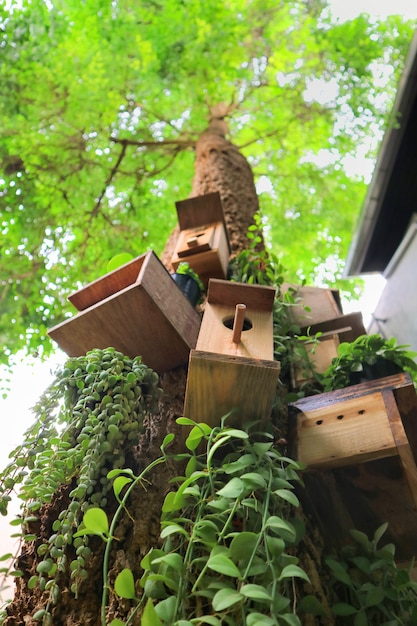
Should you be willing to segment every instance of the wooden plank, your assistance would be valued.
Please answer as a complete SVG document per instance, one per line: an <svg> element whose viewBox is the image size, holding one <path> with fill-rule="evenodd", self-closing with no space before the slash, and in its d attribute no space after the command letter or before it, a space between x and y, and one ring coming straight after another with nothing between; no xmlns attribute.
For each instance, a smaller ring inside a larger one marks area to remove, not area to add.
<svg viewBox="0 0 417 626"><path fill-rule="evenodd" d="M48 334L69 356L79 356L92 349L112 346L131 357L141 355L145 363L160 373L186 363L188 359L190 349L195 347L200 324L200 317L176 285L155 254L146 255L138 278L138 282L101 301L49 330Z"/></svg>
<svg viewBox="0 0 417 626"><path fill-rule="evenodd" d="M378 458L396 455L397 451L396 445L390 425L384 400L381 392L370 394L300 413L297 417L296 458L312 468L325 467L341 467Z"/></svg>
<svg viewBox="0 0 417 626"><path fill-rule="evenodd" d="M242 303L253 310L257 309L261 311L272 311L274 301L276 293L276 289L272 287L257 285L248 285L244 283L237 283L213 279L209 281L209 287L207 295L207 301L211 304L229 305L234 308L237 304Z"/></svg>
<svg viewBox="0 0 417 626"><path fill-rule="evenodd" d="M113 271L108 273L68 296L68 300L80 311L85 309L131 285L137 281L140 270L147 256L154 253L150 252L136 258Z"/></svg>
<svg viewBox="0 0 417 626"><path fill-rule="evenodd" d="M180 230L185 230L213 222L222 221L226 235L228 249L230 255L230 246L227 235L227 230L221 198L219 192L215 192L186 199L175 203L179 222Z"/></svg>
<svg viewBox="0 0 417 626"><path fill-rule="evenodd" d="M184 415L196 421L208 423L212 427L219 425L222 417L232 411L232 415L227 424L240 425L248 421L269 419L276 391L277 382L280 366L278 362L245 358L192 350L190 354L190 358L184 409Z"/></svg>
<svg viewBox="0 0 417 626"><path fill-rule="evenodd" d="M339 334L339 342L352 342L361 335L366 334L366 330L364 324L363 325L362 313L357 312L344 315L320 322L312 325L308 324L301 329L301 333L306 335L308 330L310 335L314 335L318 332L324 333L335 333Z"/></svg>
<svg viewBox="0 0 417 626"><path fill-rule="evenodd" d="M302 411L307 411L326 406L331 405L343 400L347 400L386 389L401 390L401 394L403 394L402 388L413 388L413 386L410 375L404 372L386 377L350 386L337 390L303 398L291 405Z"/></svg>
<svg viewBox="0 0 417 626"><path fill-rule="evenodd" d="M388 416L391 429L404 472L415 504L417 505L417 469L403 425L400 413L397 406L393 391L391 390L385 390L382 393Z"/></svg>

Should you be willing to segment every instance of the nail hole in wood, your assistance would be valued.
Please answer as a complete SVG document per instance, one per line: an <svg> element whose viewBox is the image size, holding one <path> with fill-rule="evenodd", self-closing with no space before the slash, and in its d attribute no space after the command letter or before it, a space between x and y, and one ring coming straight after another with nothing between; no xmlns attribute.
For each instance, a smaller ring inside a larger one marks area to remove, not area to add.
<svg viewBox="0 0 417 626"><path fill-rule="evenodd" d="M337 420L342 420L344 417L344 415L342 414L338 415L337 416Z"/></svg>
<svg viewBox="0 0 417 626"><path fill-rule="evenodd" d="M316 423L317 425L321 425L323 422L323 420L317 420Z"/></svg>
<svg viewBox="0 0 417 626"><path fill-rule="evenodd" d="M361 409L363 410L359 410L358 413L360 415L361 415L365 414L365 410Z"/></svg>

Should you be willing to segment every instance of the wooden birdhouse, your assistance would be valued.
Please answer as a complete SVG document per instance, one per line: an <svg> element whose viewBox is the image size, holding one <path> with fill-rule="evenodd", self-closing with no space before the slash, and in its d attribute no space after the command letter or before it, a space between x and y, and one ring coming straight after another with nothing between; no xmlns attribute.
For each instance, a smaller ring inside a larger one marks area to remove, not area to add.
<svg viewBox="0 0 417 626"><path fill-rule="evenodd" d="M220 193L216 192L176 202L176 206L180 230L180 235L171 262L175 270L181 262L188 262L207 287L209 278L226 279L230 250Z"/></svg>
<svg viewBox="0 0 417 626"><path fill-rule="evenodd" d="M273 360L273 329L272 310L275 293L275 288L249 285L214 279L210 279L206 306L195 350L191 350L184 410L184 415L197 421L205 422L212 426L218 425L222 416L233 411L233 417L228 423L240 423L247 421L268 419L272 408L280 366L278 362Z"/></svg>
<svg viewBox="0 0 417 626"><path fill-rule="evenodd" d="M102 277L71 295L69 299L80 312L48 331L48 335L70 356L79 356L94 348L105 348L111 346L131 357L141 355L146 364L159 373L187 363L190 349L195 347L201 318L182 293L156 255L150 251Z"/></svg>
<svg viewBox="0 0 417 626"><path fill-rule="evenodd" d="M417 397L410 376L404 373L394 375L329 392L300 399L289 407L289 456L307 465L304 475L305 491L300 493L304 508L309 510L323 528L331 544L336 535L342 540L353 526L369 534L384 522L388 522L391 541L395 541L400 559L409 559L417 554L417 538L415 532L417 520Z"/></svg>

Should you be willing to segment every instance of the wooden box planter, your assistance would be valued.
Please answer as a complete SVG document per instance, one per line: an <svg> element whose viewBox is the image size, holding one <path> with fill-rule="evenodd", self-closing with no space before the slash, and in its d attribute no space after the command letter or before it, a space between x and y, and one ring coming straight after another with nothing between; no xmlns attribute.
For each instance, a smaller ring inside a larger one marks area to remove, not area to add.
<svg viewBox="0 0 417 626"><path fill-rule="evenodd" d="M349 529L354 527L370 535L381 523L388 522L390 538L396 545L398 558L408 560L417 553L417 396L409 374L402 373L342 389L301 399L290 406L289 455L306 464L305 489L300 495L305 511L312 515L322 528L326 543L333 545L346 541Z"/></svg>
<svg viewBox="0 0 417 626"><path fill-rule="evenodd" d="M212 426L218 425L222 416L233 411L235 416L227 423L241 423L250 420L261 420L269 418L276 391L276 387L279 371L279 363L273 360L273 341L272 308L275 295L275 288L255 286L213 279L209 283L206 307L197 343L196 349L191 351L190 356L184 411L184 415L198 421L205 422ZM236 338L235 333L238 324L235 316L240 317L241 329L240 336ZM247 309L240 308L243 303Z"/></svg>
<svg viewBox="0 0 417 626"><path fill-rule="evenodd" d="M175 271L181 261L186 261L199 276L206 287L210 278L226 279L230 252L230 248L221 200L220 193L216 192L176 202L176 206L180 230L180 234L171 262Z"/></svg>
<svg viewBox="0 0 417 626"><path fill-rule="evenodd" d="M105 348L111 346L131 357L141 355L145 363L159 373L169 370L187 362L190 349L195 347L200 323L200 317L175 284L170 275L154 253L150 251L93 282L71 295L69 299L80 312L48 331L48 335L70 356L79 356L94 348Z"/></svg>

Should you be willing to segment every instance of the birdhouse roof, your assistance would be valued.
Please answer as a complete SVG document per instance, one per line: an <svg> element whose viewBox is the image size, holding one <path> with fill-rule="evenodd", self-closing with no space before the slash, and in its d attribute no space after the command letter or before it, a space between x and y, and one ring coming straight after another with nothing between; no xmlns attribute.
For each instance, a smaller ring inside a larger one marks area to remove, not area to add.
<svg viewBox="0 0 417 626"><path fill-rule="evenodd" d="M252 309L271 312L276 293L276 288L259 285L251 285L216 279L210 279L207 297L208 304L217 305L226 305L235 307L236 305L241 303Z"/></svg>

